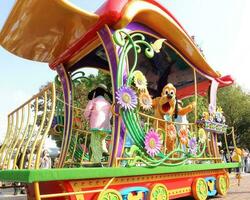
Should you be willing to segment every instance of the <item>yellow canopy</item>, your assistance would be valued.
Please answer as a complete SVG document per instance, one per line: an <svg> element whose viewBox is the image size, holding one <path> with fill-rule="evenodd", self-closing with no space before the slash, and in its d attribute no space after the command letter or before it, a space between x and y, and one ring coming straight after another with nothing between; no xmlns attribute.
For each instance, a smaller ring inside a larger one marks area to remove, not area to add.
<svg viewBox="0 0 250 200"><path fill-rule="evenodd" d="M75 41L81 36L88 31L88 29L98 21L99 16L82 10L63 0L18 0L8 18L0 34L0 43L5 49L14 54L21 57L32 60L44 62L51 62L64 51L71 43Z"/></svg>

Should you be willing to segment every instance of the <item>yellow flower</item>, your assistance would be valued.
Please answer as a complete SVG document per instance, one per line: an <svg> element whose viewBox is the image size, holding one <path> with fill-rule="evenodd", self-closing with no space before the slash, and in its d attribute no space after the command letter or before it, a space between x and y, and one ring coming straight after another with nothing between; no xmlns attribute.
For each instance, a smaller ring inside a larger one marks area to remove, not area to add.
<svg viewBox="0 0 250 200"><path fill-rule="evenodd" d="M206 133L204 129L202 128L201 127L198 131L199 139L201 143L205 143L207 138L206 135Z"/></svg>
<svg viewBox="0 0 250 200"><path fill-rule="evenodd" d="M151 96L147 93L146 92L142 92L139 96L139 99L140 105L144 110L148 110L151 109L152 105L152 100Z"/></svg>
<svg viewBox="0 0 250 200"><path fill-rule="evenodd" d="M142 72L137 70L136 72L135 70L133 74L135 86L140 90L146 90L147 88L147 81L145 77Z"/></svg>

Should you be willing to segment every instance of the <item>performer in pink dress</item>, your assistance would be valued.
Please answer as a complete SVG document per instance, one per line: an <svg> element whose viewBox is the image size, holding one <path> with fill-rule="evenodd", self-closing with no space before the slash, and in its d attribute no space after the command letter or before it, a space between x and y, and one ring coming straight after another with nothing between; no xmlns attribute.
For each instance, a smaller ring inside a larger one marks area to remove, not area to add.
<svg viewBox="0 0 250 200"><path fill-rule="evenodd" d="M91 152L92 152L90 160L94 163L100 163L102 158L103 153L104 154L108 155L108 152L105 139L108 133L111 133L111 127L110 120L112 116L111 111L111 103L107 100L105 98L105 93L112 101L112 96L107 90L106 86L102 84L99 85L99 86L88 94L88 99L90 100L87 105L85 110L84 115L86 119L89 123L90 129L92 131L90 145Z"/></svg>

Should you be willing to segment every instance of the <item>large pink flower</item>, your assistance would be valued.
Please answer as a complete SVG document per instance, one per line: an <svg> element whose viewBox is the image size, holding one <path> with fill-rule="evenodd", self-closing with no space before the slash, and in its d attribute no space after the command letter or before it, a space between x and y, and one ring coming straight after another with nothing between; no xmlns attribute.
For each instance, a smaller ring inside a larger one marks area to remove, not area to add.
<svg viewBox="0 0 250 200"><path fill-rule="evenodd" d="M160 137L158 133L153 130L151 130L146 134L145 141L145 148L148 154L152 157L153 157L158 154L161 148L162 143Z"/></svg>

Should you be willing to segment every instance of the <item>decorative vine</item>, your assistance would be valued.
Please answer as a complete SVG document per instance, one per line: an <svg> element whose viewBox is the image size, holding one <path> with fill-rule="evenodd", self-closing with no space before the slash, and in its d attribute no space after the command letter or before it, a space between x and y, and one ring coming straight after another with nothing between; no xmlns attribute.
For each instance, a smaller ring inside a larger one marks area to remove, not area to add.
<svg viewBox="0 0 250 200"><path fill-rule="evenodd" d="M69 149L69 153L67 158L71 158L73 153L74 154L73 156L76 161L81 161L81 159L87 160L89 159L87 154L84 154L82 147L83 142L83 138L82 137L75 134L75 136L71 138ZM91 88L93 84L92 80L87 77L83 71L78 71L71 74L70 75L72 83L72 95L75 100L76 98L77 100L75 91L76 91L78 86L83 84L87 88ZM64 103L62 95L62 91L58 90L57 89L58 94L58 96L57 94L58 99L56 103L56 110L55 121L56 125L61 125L57 127L57 132L58 130L61 135L63 133L64 115ZM59 78L58 75L55 78L55 82L57 87L59 88L61 87L61 83ZM81 102L77 101L74 101L74 107L78 108L81 106ZM75 113L74 117L79 117ZM76 112L76 108L72 111Z"/></svg>
<svg viewBox="0 0 250 200"><path fill-rule="evenodd" d="M161 165L168 166L174 166L183 164L190 158L197 158L202 156L205 151L206 147L206 143L198 141L197 147L196 147L198 151L196 155L182 149L179 144L178 144L176 149L166 155L160 152L154 157L149 155L145 150L145 146L144 142L146 133L149 129L149 124L146 123L146 127L142 128L140 124L139 108L137 107L133 109L120 109L120 112L127 129L131 136L135 144L131 148L129 152L127 152L128 156L134 158L128 162L128 166L134 166L138 161L143 163L147 166L153 167ZM133 77L137 64L139 54L142 53L142 47L145 47L144 53L146 57L151 58L154 56L154 51L153 44L149 44L143 34L139 33L128 34L123 30L117 30L113 35L113 39L115 43L120 47L120 52L118 65L117 80L117 88L122 90L130 90L127 88L133 88ZM132 51L134 60L132 62L132 67L128 67L128 54ZM124 101L128 98L132 99L132 95L131 97L124 96ZM181 155L179 158L175 157L176 154ZM159 39L163 42L165 40ZM119 97L121 100L123 97ZM166 162L168 161L174 161L172 162Z"/></svg>

